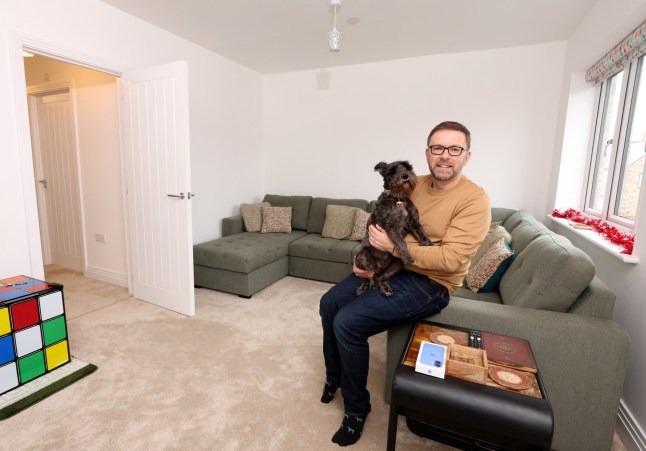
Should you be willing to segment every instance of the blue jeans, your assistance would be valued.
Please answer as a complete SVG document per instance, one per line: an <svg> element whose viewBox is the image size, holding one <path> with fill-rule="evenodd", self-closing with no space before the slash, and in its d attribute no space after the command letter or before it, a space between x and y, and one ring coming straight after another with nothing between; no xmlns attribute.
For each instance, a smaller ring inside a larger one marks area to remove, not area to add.
<svg viewBox="0 0 646 451"><path fill-rule="evenodd" d="M361 279L352 274L335 286L322 296L320 303L320 313L323 330L323 350L327 382L334 387L341 387L345 408L345 413L353 415L364 415L370 412L370 397L367 387L367 380L369 364L369 350L368 337L382 332L395 325L414 321L423 317L438 313L449 303L449 294L446 288L423 275L408 271L402 270L390 279L389 283L393 291L392 297L385 297L377 289L369 289L360 296L356 296L356 291L361 283Z"/></svg>

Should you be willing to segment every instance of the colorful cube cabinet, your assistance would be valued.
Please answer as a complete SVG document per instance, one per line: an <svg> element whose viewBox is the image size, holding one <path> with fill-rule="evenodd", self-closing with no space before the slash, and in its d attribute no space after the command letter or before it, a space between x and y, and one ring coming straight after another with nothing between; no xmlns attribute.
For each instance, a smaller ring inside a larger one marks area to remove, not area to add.
<svg viewBox="0 0 646 451"><path fill-rule="evenodd" d="M70 362L70 357L63 294L63 285L46 282L24 276L17 276L11 278L0 280L0 395L16 388L65 364Z"/></svg>

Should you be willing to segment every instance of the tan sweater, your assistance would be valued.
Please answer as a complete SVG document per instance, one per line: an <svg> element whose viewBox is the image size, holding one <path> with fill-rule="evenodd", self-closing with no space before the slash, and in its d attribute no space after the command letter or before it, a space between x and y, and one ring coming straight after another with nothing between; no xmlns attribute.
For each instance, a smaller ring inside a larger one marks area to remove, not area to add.
<svg viewBox="0 0 646 451"><path fill-rule="evenodd" d="M405 266L405 269L426 275L446 287L451 294L459 287L468 271L471 257L475 254L490 228L491 216L490 200L485 191L463 175L458 185L446 191L433 190L431 187L433 179L432 175L420 176L411 199L419 211L420 221L434 246L421 246L410 233L406 238L410 253L415 261L415 266Z"/></svg>

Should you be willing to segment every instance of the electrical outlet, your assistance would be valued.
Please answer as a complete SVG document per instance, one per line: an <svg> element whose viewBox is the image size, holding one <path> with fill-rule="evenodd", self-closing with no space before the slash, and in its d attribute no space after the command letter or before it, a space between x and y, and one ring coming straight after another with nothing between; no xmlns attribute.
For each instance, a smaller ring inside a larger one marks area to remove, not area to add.
<svg viewBox="0 0 646 451"><path fill-rule="evenodd" d="M106 243L105 236L106 235L97 233L96 235L95 233L95 238L97 242L102 243Z"/></svg>

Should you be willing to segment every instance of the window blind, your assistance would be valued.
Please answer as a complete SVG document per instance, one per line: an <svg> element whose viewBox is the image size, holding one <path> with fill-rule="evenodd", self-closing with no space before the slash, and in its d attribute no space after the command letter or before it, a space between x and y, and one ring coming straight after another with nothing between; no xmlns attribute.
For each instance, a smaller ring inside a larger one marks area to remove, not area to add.
<svg viewBox="0 0 646 451"><path fill-rule="evenodd" d="M596 84L600 83L609 78L618 72L631 61L646 53L646 21L645 21L609 52L585 72L585 80Z"/></svg>

